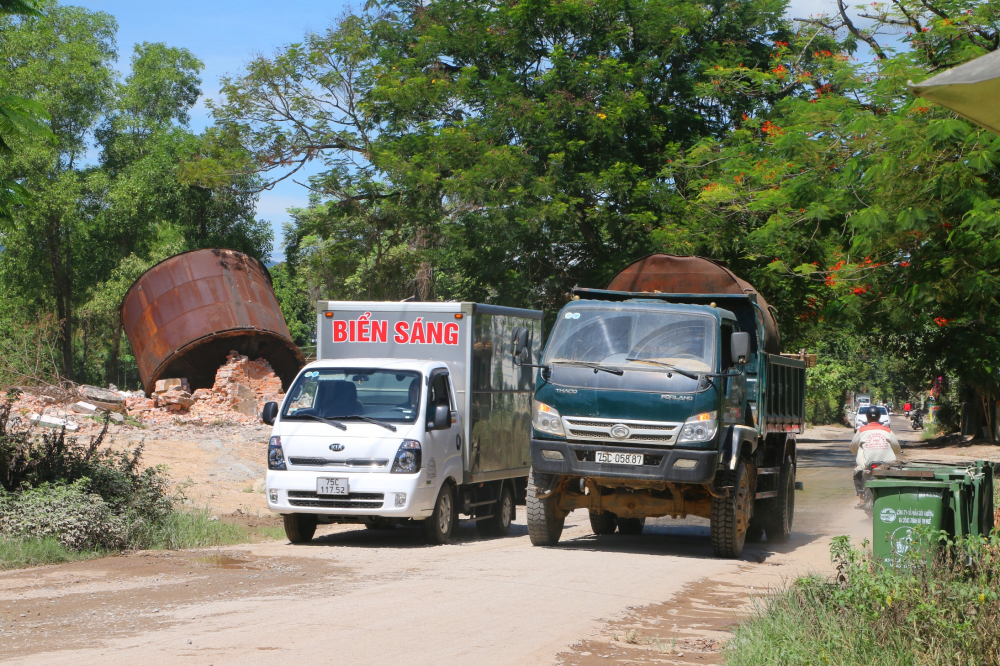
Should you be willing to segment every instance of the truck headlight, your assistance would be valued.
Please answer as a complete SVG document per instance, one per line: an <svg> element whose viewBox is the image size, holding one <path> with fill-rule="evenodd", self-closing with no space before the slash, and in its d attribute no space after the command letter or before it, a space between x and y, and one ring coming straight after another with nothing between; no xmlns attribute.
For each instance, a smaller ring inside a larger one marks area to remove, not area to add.
<svg viewBox="0 0 1000 666"><path fill-rule="evenodd" d="M268 468L271 470L287 470L281 443L280 436L272 436L269 441L268 454Z"/></svg>
<svg viewBox="0 0 1000 666"><path fill-rule="evenodd" d="M539 432L565 437L565 433L559 412L554 408L546 404L535 400L533 404L532 426Z"/></svg>
<svg viewBox="0 0 1000 666"><path fill-rule="evenodd" d="M418 441L406 439L402 442L397 452L391 469L391 473L416 473L420 471L421 465L421 446Z"/></svg>
<svg viewBox="0 0 1000 666"><path fill-rule="evenodd" d="M690 417L683 425L677 440L678 443L691 442L701 442L711 440L716 434L718 428L717 411L711 411Z"/></svg>

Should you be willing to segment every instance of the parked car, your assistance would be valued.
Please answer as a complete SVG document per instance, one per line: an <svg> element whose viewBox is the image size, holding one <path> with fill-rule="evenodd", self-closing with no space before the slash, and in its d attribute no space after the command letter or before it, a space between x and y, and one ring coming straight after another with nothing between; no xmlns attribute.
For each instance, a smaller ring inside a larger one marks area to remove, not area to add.
<svg viewBox="0 0 1000 666"><path fill-rule="evenodd" d="M868 422L865 410L860 409L855 416L854 428L855 432L861 427L867 424ZM880 412L880 416L879 420L880 424L886 427L891 427L890 417L886 407L882 406L877 406Z"/></svg>

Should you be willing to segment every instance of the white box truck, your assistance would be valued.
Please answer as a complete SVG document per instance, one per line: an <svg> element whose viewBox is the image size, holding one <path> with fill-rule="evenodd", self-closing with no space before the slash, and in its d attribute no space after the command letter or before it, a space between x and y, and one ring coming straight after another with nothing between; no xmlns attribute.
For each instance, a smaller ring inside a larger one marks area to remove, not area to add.
<svg viewBox="0 0 1000 666"><path fill-rule="evenodd" d="M534 371L526 364L537 363L541 348L541 312L471 303L359 302L320 301L318 308L317 360L301 369L281 405L267 402L260 417L273 427L269 444L266 492L268 509L283 515L286 536L294 543L310 541L318 524L352 522L374 529L394 529L401 521L421 521L429 544L447 543L461 512L471 518L482 535L506 536L517 504L524 504L530 461L529 451Z"/></svg>

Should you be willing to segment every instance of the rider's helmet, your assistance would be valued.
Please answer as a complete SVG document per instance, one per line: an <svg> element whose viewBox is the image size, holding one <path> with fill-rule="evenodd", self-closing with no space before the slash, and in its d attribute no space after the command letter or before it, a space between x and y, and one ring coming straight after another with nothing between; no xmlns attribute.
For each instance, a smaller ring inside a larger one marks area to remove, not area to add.
<svg viewBox="0 0 1000 666"><path fill-rule="evenodd" d="M865 410L865 414L867 419L869 423L875 423L879 421L881 414L880 409L875 406L870 406Z"/></svg>

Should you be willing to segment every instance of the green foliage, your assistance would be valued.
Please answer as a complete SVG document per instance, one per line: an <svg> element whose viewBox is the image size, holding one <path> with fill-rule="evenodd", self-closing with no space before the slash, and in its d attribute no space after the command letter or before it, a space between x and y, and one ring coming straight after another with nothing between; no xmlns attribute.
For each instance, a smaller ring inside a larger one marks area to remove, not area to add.
<svg viewBox="0 0 1000 666"><path fill-rule="evenodd" d="M22 196L6 223L0 223L0 300L11 305L0 308L0 328L24 329L50 314L58 324L60 374L67 379L96 383L134 381L134 368L121 369L121 360L130 356L116 311L122 294L143 269L175 252L204 247L230 247L267 261L273 244L269 225L254 216L259 187L251 176L232 176L202 165L240 161L232 146L216 140L211 132L197 136L187 128L191 109L199 97L201 62L185 49L147 43L135 45L128 74L123 79L114 71L116 23L110 15L48 1L38 15L14 19L0 17L0 95L18 95L31 108L46 108L54 142L26 135L18 138L17 151L0 162L0 175L33 194L30 202ZM100 156L97 165L83 165L83 156L95 140Z"/></svg>
<svg viewBox="0 0 1000 666"><path fill-rule="evenodd" d="M43 539L33 538L23 539L0 537L0 570L3 570L69 562L97 557L104 553L100 551L78 551L70 549L62 545L57 538L47 537Z"/></svg>
<svg viewBox="0 0 1000 666"><path fill-rule="evenodd" d="M994 585L1000 570L1000 537L959 539L940 548L935 537L925 534L906 556L903 567L881 568L843 537L836 538L830 550L838 569L837 581L816 577L803 578L770 597L759 600L751 616L739 626L723 652L727 666L782 664L892 665L941 664L1000 664L1000 597Z"/></svg>
<svg viewBox="0 0 1000 666"><path fill-rule="evenodd" d="M283 315L293 340L298 346L309 346L314 344L314 340L316 324L316 298L312 298L305 283L300 274L292 272L287 262L270 267L269 271L272 278L272 285Z"/></svg>
<svg viewBox="0 0 1000 666"><path fill-rule="evenodd" d="M329 168L310 183L316 195L308 209L294 212L295 227L286 239L286 254L313 288L329 298L458 298L555 308L574 283L602 285L624 263L657 248L651 232L664 217L677 212L669 178L663 174L676 145L689 145L700 137L720 133L747 107L743 101L709 104L694 92L715 61L763 60L774 36L783 32L781 0L692 3L684 1L505 4L448 0L434 3L389 3L344 16L334 28L250 63L244 75L225 81L215 117L255 155L262 174L322 159Z"/></svg>

